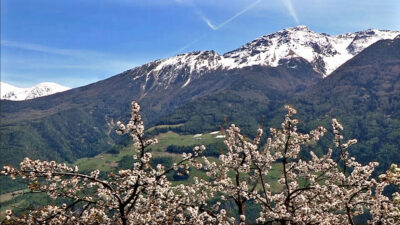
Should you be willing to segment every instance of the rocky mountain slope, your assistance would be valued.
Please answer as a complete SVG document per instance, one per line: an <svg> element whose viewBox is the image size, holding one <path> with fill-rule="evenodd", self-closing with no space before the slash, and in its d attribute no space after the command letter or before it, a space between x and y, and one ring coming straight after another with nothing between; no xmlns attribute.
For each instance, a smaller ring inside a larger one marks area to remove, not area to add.
<svg viewBox="0 0 400 225"><path fill-rule="evenodd" d="M65 91L70 89L70 88L51 82L44 82L29 88L19 88L4 82L0 82L0 99L7 100L20 101L32 99L49 95Z"/></svg>

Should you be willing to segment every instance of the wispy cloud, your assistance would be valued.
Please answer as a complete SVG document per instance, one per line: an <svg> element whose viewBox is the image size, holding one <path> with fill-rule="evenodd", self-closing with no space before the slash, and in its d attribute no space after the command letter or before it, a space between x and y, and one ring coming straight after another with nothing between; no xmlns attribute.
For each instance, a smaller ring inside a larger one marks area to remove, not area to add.
<svg viewBox="0 0 400 225"><path fill-rule="evenodd" d="M219 25L217 26L217 30L221 28L229 23L233 20L246 12L254 7L262 1L263 0L257 0L255 1L251 4L231 17Z"/></svg>
<svg viewBox="0 0 400 225"><path fill-rule="evenodd" d="M100 53L92 51L84 50L71 49L59 48L52 47L36 44L20 42L13 41L7 40L1 40L1 46L14 48L32 51L40 52L44 53L60 55L65 56L73 56L78 57L82 56L95 55L101 55Z"/></svg>
<svg viewBox="0 0 400 225"><path fill-rule="evenodd" d="M296 24L300 24L300 23L295 10L293 4L291 0L283 0L283 2L291 17L295 20Z"/></svg>
<svg viewBox="0 0 400 225"><path fill-rule="evenodd" d="M1 46L19 49L36 52L45 53L51 55L50 61L48 60L46 64L42 64L37 62L31 63L32 66L36 64L36 67L49 68L55 67L56 68L86 68L99 67L99 64L96 63L101 61L103 66L105 62L109 67L122 68L126 68L127 66L132 64L124 60L114 60L118 57L115 56L95 51L80 49L72 49L58 48L35 44L5 40L1 40ZM75 62L72 64L59 64L59 60L56 65L49 62L55 59L54 55L60 56L63 62ZM14 58L12 62L7 63L28 63L34 59L27 60L25 59L16 59ZM38 59L42 59L41 57Z"/></svg>

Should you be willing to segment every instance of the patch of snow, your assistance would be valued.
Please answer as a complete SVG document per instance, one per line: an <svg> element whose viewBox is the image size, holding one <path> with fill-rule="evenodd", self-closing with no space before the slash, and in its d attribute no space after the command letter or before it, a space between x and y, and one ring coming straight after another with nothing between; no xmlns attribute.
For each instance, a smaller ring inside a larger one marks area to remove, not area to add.
<svg viewBox="0 0 400 225"><path fill-rule="evenodd" d="M189 78L182 87L182 88L186 86L190 83L191 78L189 76Z"/></svg>
<svg viewBox="0 0 400 225"><path fill-rule="evenodd" d="M221 131L212 131L214 132L210 132L210 134L215 135L213 134L217 134Z"/></svg>
<svg viewBox="0 0 400 225"><path fill-rule="evenodd" d="M220 138L218 139L222 138L225 138L227 136L223 135L218 135L214 138Z"/></svg>
<svg viewBox="0 0 400 225"><path fill-rule="evenodd" d="M200 137L204 134L195 134L193 137L195 138Z"/></svg>

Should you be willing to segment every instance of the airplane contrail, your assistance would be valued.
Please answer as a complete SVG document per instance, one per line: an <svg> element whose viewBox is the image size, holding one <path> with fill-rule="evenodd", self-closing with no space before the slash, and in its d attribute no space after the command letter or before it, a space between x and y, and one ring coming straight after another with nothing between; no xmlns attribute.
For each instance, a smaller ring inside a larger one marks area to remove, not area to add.
<svg viewBox="0 0 400 225"><path fill-rule="evenodd" d="M213 30L218 30L226 25L239 16L243 14L254 7L255 6L260 2L263 0L256 0L245 8L229 18L228 19L217 26L214 25L204 14L201 10L197 10L197 13L206 24Z"/></svg>
<svg viewBox="0 0 400 225"><path fill-rule="evenodd" d="M210 18L207 18L201 10L196 10L196 12L201 18L212 30L216 30L217 29L215 25L213 25L209 19Z"/></svg>
<svg viewBox="0 0 400 225"><path fill-rule="evenodd" d="M206 36L204 33L203 35L192 41L188 43L182 47L172 53L174 55L179 53L186 49L192 45L196 43L202 39Z"/></svg>
<svg viewBox="0 0 400 225"><path fill-rule="evenodd" d="M257 0L255 1L251 4L245 8L228 19L216 27L216 31L217 30L221 28L232 21L233 20L239 16L243 14L254 7L255 6L263 0Z"/></svg>

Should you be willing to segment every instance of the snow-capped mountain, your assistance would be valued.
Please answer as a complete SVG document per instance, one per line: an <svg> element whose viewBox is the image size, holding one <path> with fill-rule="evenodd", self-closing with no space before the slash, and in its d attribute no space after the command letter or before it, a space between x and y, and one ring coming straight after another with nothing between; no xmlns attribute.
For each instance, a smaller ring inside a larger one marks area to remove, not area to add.
<svg viewBox="0 0 400 225"><path fill-rule="evenodd" d="M154 61L145 65L146 69L146 73L139 73L134 80L146 75L146 81L153 79L166 88L172 82L180 76L186 76L179 78L187 80L182 87L186 86L190 81L207 72L220 69L225 70L234 69L257 65L275 67L286 62L291 59L300 57L311 63L315 71L319 72L323 78L327 76L344 63L372 44L383 39L392 39L400 35L400 31L379 30L373 29L357 32L338 35L330 35L323 33L315 33L305 26L296 26L298 27L289 28L258 38L248 43L237 49L221 55L213 51L199 51L182 54L169 58Z"/></svg>
<svg viewBox="0 0 400 225"><path fill-rule="evenodd" d="M392 39L399 35L400 31L379 30L373 29L357 32L333 36L326 34L315 33L305 26L297 26L297 27L285 29L269 35L258 38L236 50L225 54L224 57L235 59L235 65L239 67L254 65L258 65L277 66L282 59L294 57L301 57L312 63L315 70L327 76L341 65L366 48L379 40L386 39Z"/></svg>
<svg viewBox="0 0 400 225"><path fill-rule="evenodd" d="M71 89L70 88L51 82L44 82L29 88L21 88L2 82L0 82L1 86L0 87L0 92L1 94L0 99L18 101L26 100L35 98L49 95L64 91Z"/></svg>

